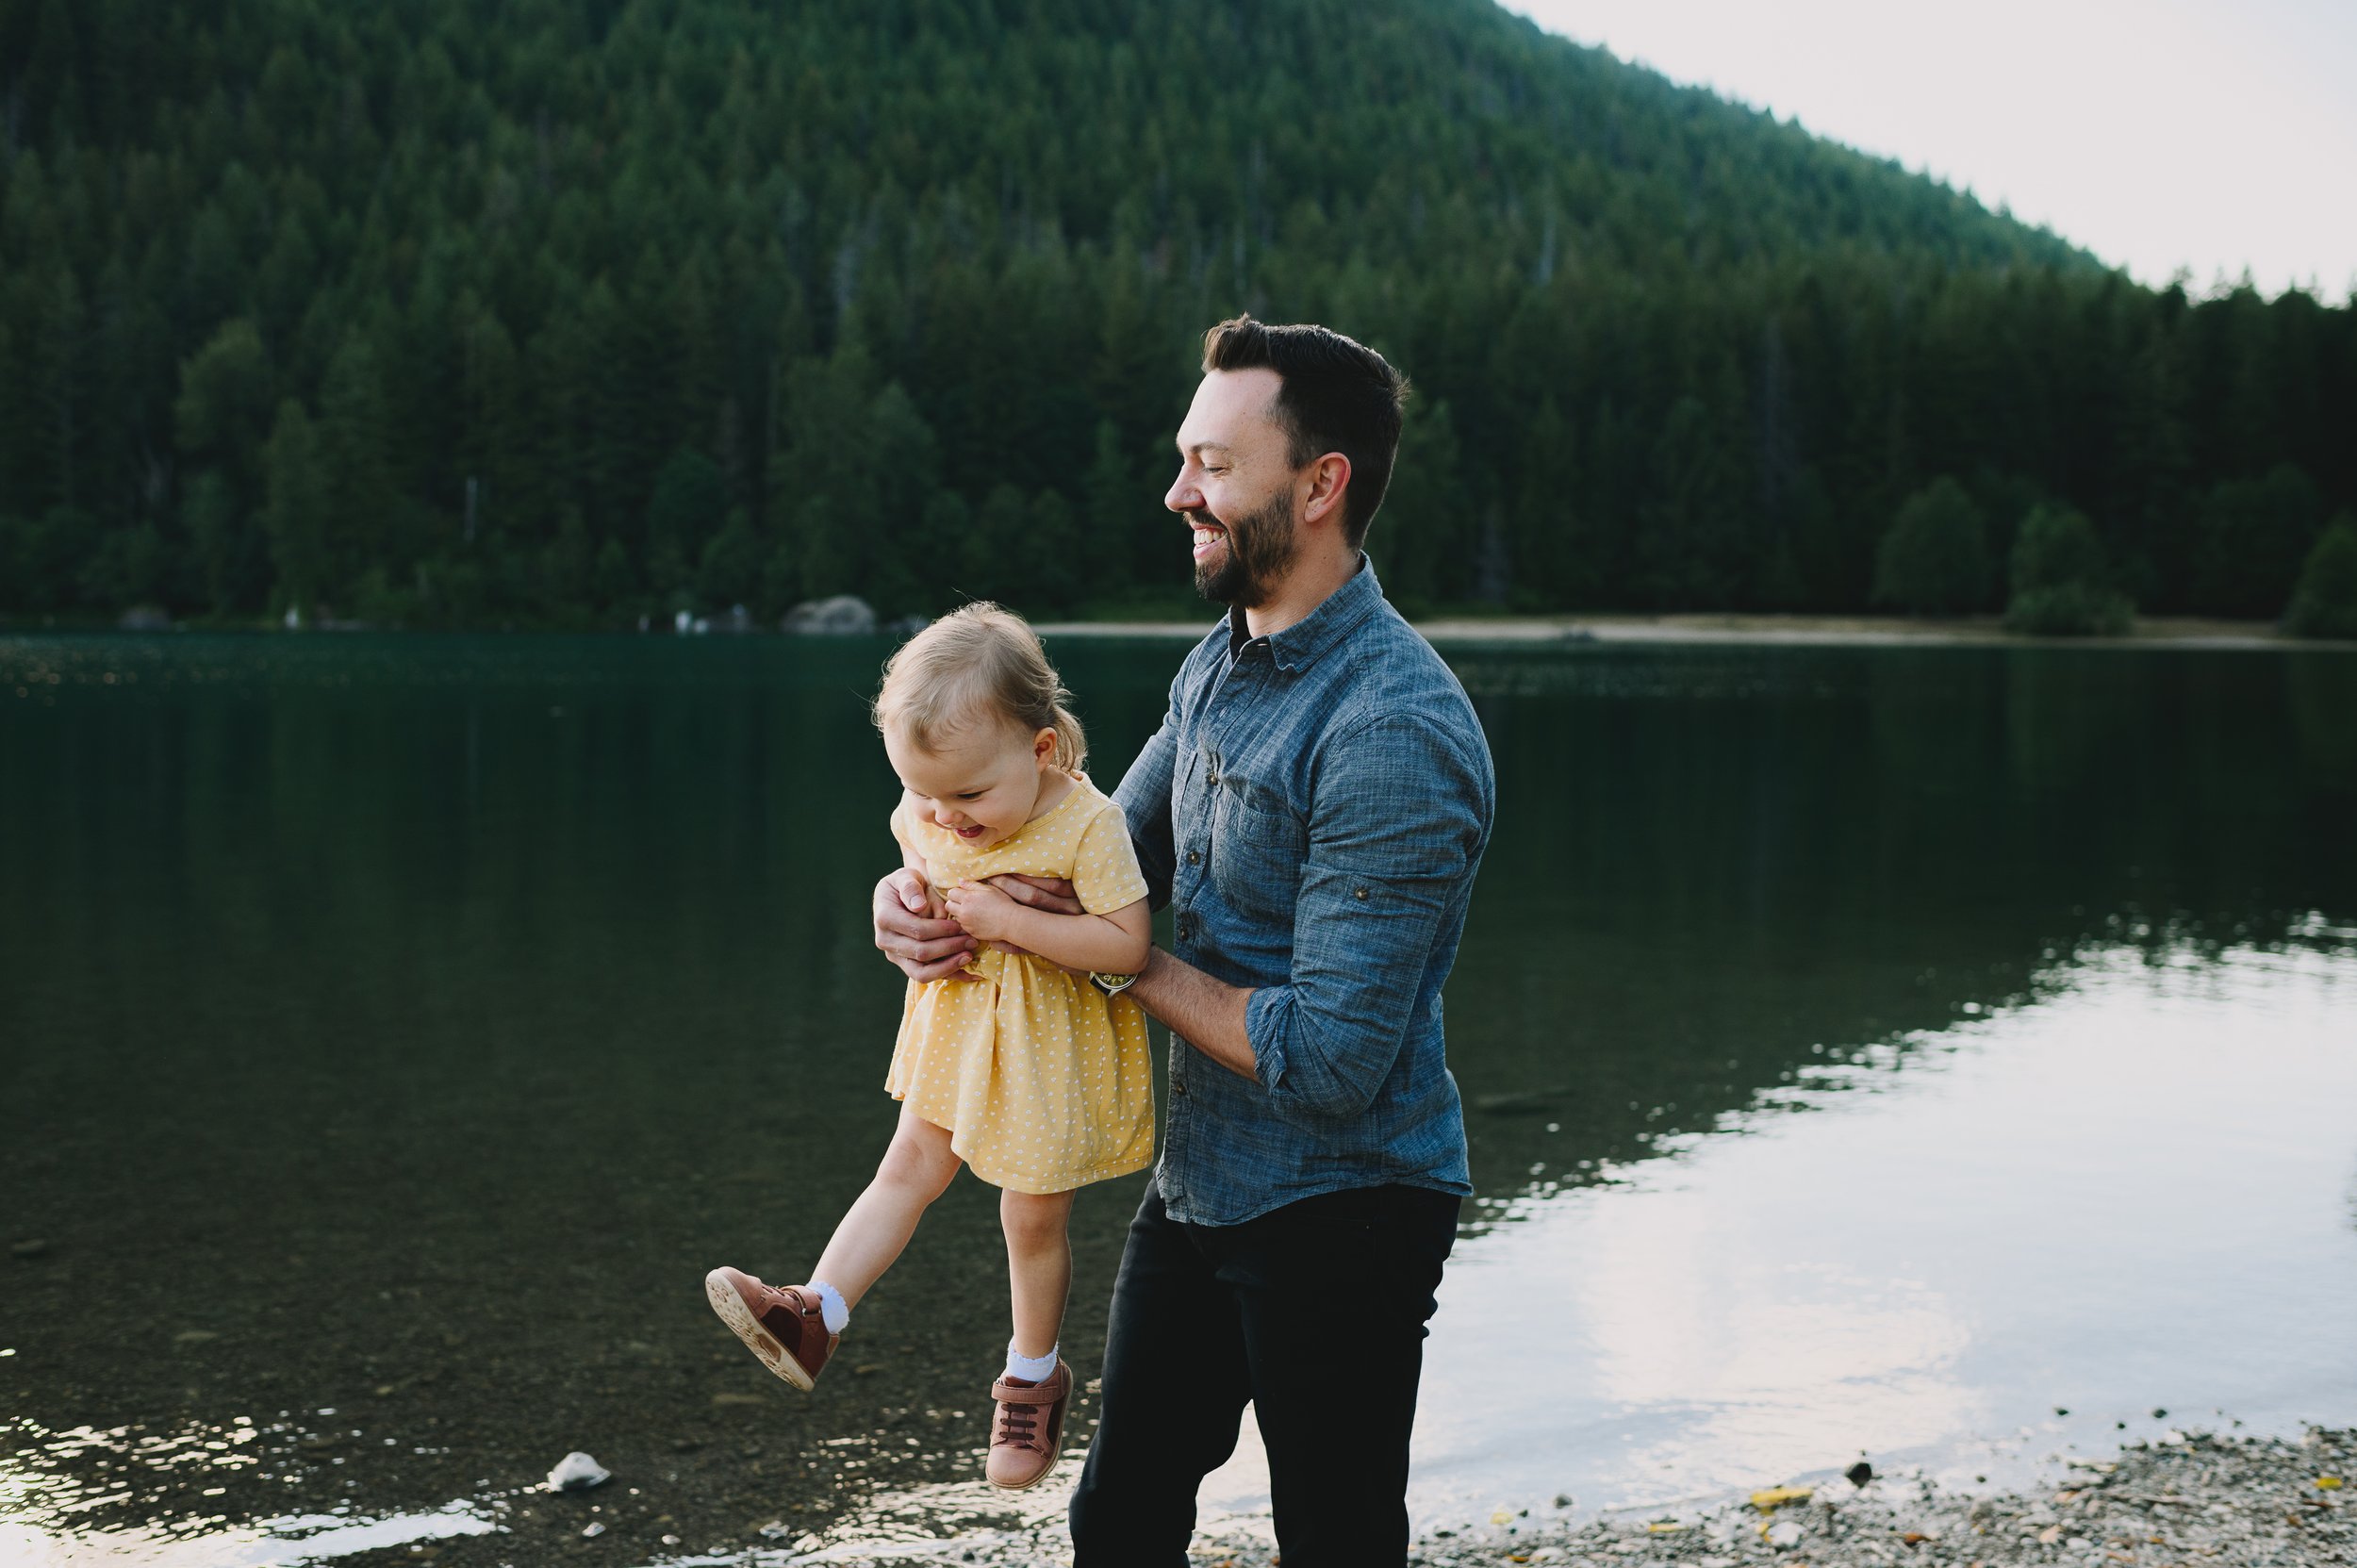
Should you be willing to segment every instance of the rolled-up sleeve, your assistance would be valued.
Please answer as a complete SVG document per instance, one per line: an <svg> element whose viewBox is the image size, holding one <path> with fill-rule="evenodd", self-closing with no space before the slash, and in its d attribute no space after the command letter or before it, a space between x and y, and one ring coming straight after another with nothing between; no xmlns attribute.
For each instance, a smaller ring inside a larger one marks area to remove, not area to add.
<svg viewBox="0 0 2357 1568"><path fill-rule="evenodd" d="M1469 755L1461 740L1425 718L1378 718L1330 741L1316 767L1305 863L1295 906L1292 967L1286 983L1257 988L1246 1003L1246 1030L1262 1088L1284 1115L1325 1120L1363 1114L1380 1090L1419 1020L1411 1015L1426 989L1436 949L1485 843L1490 809L1489 771Z"/></svg>

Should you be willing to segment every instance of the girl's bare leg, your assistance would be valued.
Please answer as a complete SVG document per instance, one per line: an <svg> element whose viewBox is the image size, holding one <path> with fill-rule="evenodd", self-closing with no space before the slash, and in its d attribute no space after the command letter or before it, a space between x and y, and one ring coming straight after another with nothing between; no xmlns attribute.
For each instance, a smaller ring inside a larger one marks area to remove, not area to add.
<svg viewBox="0 0 2357 1568"><path fill-rule="evenodd" d="M1067 1223L1077 1190L1044 1196L1002 1191L1001 1217L1009 1252L1014 1346L1019 1355L1042 1358L1057 1345L1073 1270Z"/></svg>
<svg viewBox="0 0 2357 1568"><path fill-rule="evenodd" d="M963 1163L950 1149L950 1132L915 1115L903 1104L898 1124L873 1180L839 1223L810 1278L829 1284L841 1293L847 1306L854 1306L902 1252L926 1208L946 1190Z"/></svg>

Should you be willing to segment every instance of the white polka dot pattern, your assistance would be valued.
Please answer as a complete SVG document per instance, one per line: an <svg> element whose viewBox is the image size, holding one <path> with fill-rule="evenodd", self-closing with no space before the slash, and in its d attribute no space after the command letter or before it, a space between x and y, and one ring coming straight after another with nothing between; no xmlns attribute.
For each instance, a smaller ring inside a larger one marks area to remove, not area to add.
<svg viewBox="0 0 2357 1568"><path fill-rule="evenodd" d="M952 1148L984 1181L1027 1194L1057 1192L1139 1170L1153 1163L1153 1118L1150 1057L1143 1012L1129 999L1107 999L1084 980L1042 960L984 951L966 966L980 979L911 982L885 1088L918 1115L950 1131ZM1142 900L1148 892L1119 808L1082 777L1057 806L988 849L971 851L948 831L894 810L895 838L918 850L934 887L1009 873L1068 878L1084 908L1099 915Z"/></svg>

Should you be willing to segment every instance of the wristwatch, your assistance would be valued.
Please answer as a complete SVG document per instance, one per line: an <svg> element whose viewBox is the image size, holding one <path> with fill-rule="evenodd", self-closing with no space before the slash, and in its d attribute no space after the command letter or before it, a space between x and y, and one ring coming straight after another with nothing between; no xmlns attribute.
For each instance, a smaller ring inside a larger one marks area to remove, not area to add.
<svg viewBox="0 0 2357 1568"><path fill-rule="evenodd" d="M1139 977L1135 974L1111 974L1092 971L1088 978L1098 990L1109 998L1116 997L1132 985Z"/></svg>

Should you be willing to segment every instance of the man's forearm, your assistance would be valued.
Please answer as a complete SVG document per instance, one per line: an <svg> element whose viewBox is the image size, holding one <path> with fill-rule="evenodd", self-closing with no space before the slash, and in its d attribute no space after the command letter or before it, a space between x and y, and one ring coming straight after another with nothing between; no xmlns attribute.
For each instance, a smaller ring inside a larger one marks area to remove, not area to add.
<svg viewBox="0 0 2357 1568"><path fill-rule="evenodd" d="M1246 1029L1246 1005L1252 990L1229 985L1206 974L1158 947L1150 950L1147 965L1129 992L1147 1012L1173 1031L1174 1036L1230 1071L1257 1081L1257 1062Z"/></svg>

